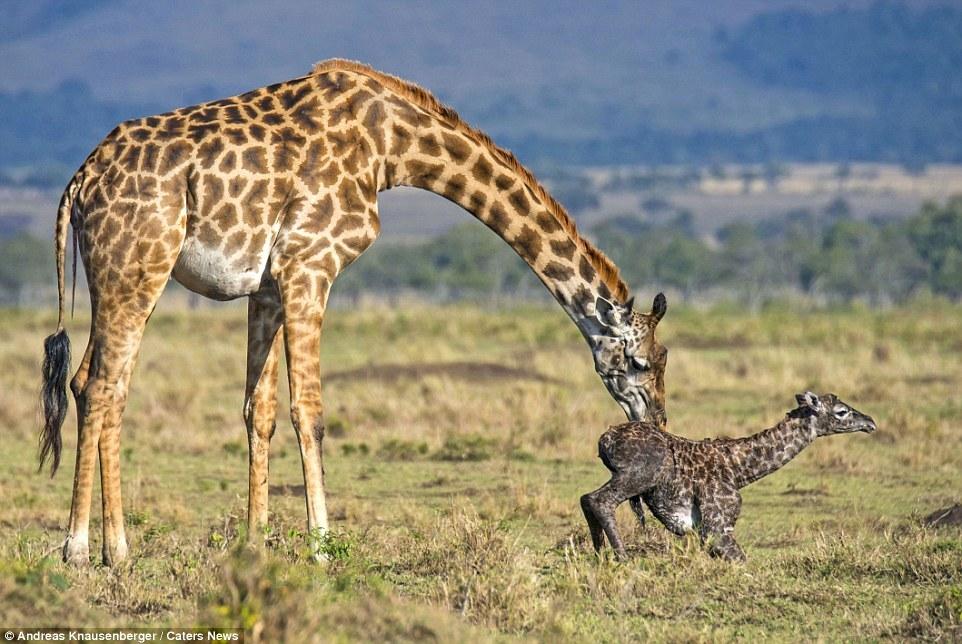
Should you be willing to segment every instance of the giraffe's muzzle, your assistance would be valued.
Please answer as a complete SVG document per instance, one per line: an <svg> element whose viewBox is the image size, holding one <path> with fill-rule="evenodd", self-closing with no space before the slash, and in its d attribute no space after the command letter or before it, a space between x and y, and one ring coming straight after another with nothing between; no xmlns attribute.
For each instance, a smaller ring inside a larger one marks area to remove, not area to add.
<svg viewBox="0 0 962 644"><path fill-rule="evenodd" d="M622 372L616 372L607 374L601 374L602 379L610 394L622 408L629 420L634 421L647 420L650 407L650 402L644 388L635 384L629 376Z"/></svg>

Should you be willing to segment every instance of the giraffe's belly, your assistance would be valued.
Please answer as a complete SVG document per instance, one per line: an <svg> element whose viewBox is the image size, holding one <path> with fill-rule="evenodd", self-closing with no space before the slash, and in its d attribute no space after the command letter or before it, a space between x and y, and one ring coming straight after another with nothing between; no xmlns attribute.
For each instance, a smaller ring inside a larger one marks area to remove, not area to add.
<svg viewBox="0 0 962 644"><path fill-rule="evenodd" d="M699 508L692 497L679 490L669 488L655 489L643 497L652 513L668 530L677 535L683 535L693 530L700 524L701 518Z"/></svg>
<svg viewBox="0 0 962 644"><path fill-rule="evenodd" d="M692 506L679 506L655 516L657 517L668 530L675 534L682 535L692 531L700 521L697 508Z"/></svg>
<svg viewBox="0 0 962 644"><path fill-rule="evenodd" d="M196 239L188 238L185 242L174 268L173 276L180 284L193 291L216 300L228 300L252 294L259 289L265 276L269 257L269 247L238 255L228 256L222 249L208 247Z"/></svg>

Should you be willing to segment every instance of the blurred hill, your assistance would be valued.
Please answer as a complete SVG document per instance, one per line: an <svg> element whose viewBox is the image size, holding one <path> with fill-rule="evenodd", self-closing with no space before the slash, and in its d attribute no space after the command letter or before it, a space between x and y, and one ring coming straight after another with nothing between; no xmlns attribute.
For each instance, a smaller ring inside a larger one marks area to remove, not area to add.
<svg viewBox="0 0 962 644"><path fill-rule="evenodd" d="M281 4L239 0L146 2L138 0L39 0L29 3L3 3L0 14L0 167L58 163L73 168L118 120L226 95L305 73L313 61L333 56L356 58L425 85L531 164L607 164L873 160L915 164L962 161L962 7L931 2L889 3L772 0L583 3L541 0L471 4L292 0Z"/></svg>
<svg viewBox="0 0 962 644"><path fill-rule="evenodd" d="M483 3L409 2L195 0L37 0L0 3L0 304L49 302L51 295L49 239L57 198L72 170L118 121L237 93L306 73L314 61L334 56L354 58L422 84L531 165L588 234L616 259L633 286L656 285L690 297L738 296L753 303L788 293L825 301L862 299L881 305L927 293L959 299L960 251L962 169L962 5L943 1L793 0L672 1L581 3L565 0L492 1ZM457 207L427 192L401 189L380 197L384 239L340 280L342 295L415 293L432 298L532 297L543 292L524 266L488 232Z"/></svg>

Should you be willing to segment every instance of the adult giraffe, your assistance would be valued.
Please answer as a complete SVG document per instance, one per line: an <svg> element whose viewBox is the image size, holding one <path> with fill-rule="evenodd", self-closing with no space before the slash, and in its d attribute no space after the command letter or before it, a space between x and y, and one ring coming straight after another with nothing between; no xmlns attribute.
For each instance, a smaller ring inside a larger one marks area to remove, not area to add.
<svg viewBox="0 0 962 644"><path fill-rule="evenodd" d="M121 123L88 157L67 186L58 210L56 245L60 305L57 331L45 340L41 462L52 456L52 474L59 465L70 345L64 330L64 269L68 223L73 229L88 278L93 313L89 343L71 387L78 409L78 447L65 560L84 564L89 558L88 527L96 453L100 455L104 524L103 559L109 564L122 560L127 552L119 481L119 436L129 382L147 320L171 275L189 289L218 300L249 296L249 337L244 415L250 443L249 526L252 535L267 519L268 446L275 427L277 370L282 336L287 357L292 421L298 437L305 482L309 530L327 529L321 450L323 432L319 355L321 324L331 284L341 270L369 246L379 233L376 193L402 184L430 190L466 208L508 243L526 261L580 328L593 353L597 372L630 419L645 419L650 405L662 408L665 350L654 340L654 328L666 310L665 299L659 294L649 315L636 312L614 264L580 235L566 212L519 162L422 88L355 62L332 60L317 64L309 75L234 97Z"/></svg>

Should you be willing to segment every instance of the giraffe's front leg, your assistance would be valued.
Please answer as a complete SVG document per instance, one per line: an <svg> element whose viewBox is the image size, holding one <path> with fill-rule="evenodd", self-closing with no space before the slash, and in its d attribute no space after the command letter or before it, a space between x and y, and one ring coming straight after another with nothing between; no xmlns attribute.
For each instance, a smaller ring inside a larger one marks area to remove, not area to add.
<svg viewBox="0 0 962 644"><path fill-rule="evenodd" d="M731 561L744 561L746 557L743 551L733 536L735 524L740 513L741 503L741 497L737 490L733 487L716 491L709 496L702 498L699 505L701 516L700 535L711 556Z"/></svg>
<svg viewBox="0 0 962 644"><path fill-rule="evenodd" d="M276 397L279 355L282 336L280 332L283 320L283 312L275 285L251 296L249 302L247 371L244 410L244 415L249 442L249 474L248 539L259 540L268 520L269 447L275 428L277 405Z"/></svg>
<svg viewBox="0 0 962 644"><path fill-rule="evenodd" d="M320 348L321 326L331 281L327 275L313 272L298 265L290 268L278 276L284 311L284 334L290 389L292 423L296 432L301 453L308 519L307 526L313 555L316 560L324 559L321 550L321 537L329 530L325 496L322 445L325 428L321 395L320 370Z"/></svg>
<svg viewBox="0 0 962 644"><path fill-rule="evenodd" d="M729 525L718 534L713 534L708 537L708 551L711 556L720 558L729 561L745 561L746 557L743 551L732 535L734 527Z"/></svg>

